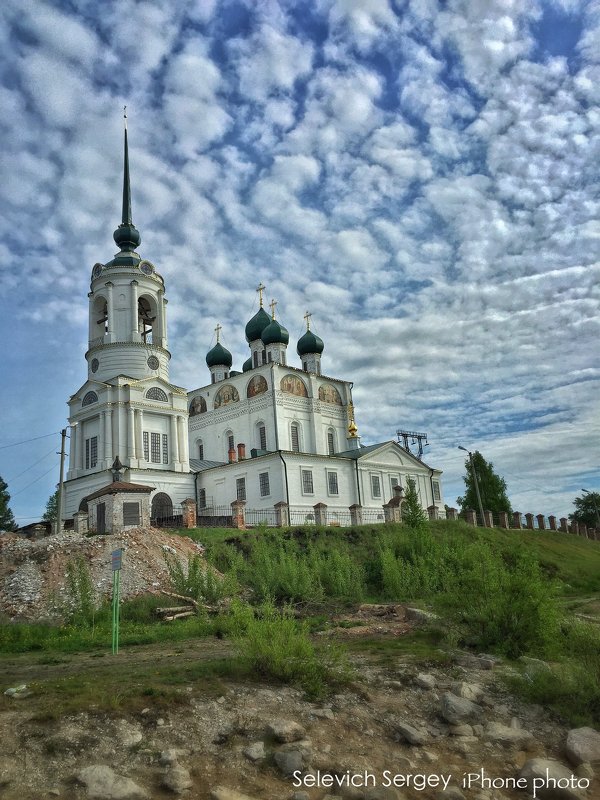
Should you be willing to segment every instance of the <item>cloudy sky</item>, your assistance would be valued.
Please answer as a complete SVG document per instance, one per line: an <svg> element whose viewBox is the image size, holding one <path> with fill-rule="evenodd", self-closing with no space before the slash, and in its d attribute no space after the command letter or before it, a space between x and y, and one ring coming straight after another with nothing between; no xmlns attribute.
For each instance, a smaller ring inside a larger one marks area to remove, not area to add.
<svg viewBox="0 0 600 800"><path fill-rule="evenodd" d="M425 461L444 470L445 501L452 505L463 489L464 455L456 446L479 449L506 480L513 509L566 516L581 488L598 489L600 229L600 3L596 0L276 0L3 0L0 9L2 162L0 259L2 348L0 474L9 484L12 510L22 523L41 514L58 478L58 432L66 423L66 399L86 380L87 296L91 266L115 255L112 233L120 218L123 104L128 106L134 222L142 234L141 254L155 263L167 282L172 381L191 389L208 382L205 358L219 321L238 370L248 355L243 326L258 307L255 287L262 280L290 334L292 364L306 309L312 311L313 328L324 340L323 372L352 381L362 443L394 439L398 427L429 433Z"/></svg>

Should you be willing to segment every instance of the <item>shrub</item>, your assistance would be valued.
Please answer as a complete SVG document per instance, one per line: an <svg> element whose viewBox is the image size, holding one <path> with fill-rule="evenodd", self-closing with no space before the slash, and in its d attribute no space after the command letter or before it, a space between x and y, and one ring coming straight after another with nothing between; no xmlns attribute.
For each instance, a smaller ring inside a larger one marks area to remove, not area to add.
<svg viewBox="0 0 600 800"><path fill-rule="evenodd" d="M70 620L72 624L84 627L94 623L96 604L94 589L88 564L82 556L74 560L69 560L66 567L66 586L69 597L69 608Z"/></svg>
<svg viewBox="0 0 600 800"><path fill-rule="evenodd" d="M348 670L340 649L333 647L317 649L310 639L307 623L296 621L290 608L277 609L271 601L265 601L255 612L247 605L235 603L232 608L232 629L233 637L242 658L255 673L267 679L273 679L301 686L312 697L319 697L326 693L329 686L335 685L348 677Z"/></svg>
<svg viewBox="0 0 600 800"><path fill-rule="evenodd" d="M222 578L217 576L214 570L203 561L198 553L187 561L187 571L177 556L165 553L165 558L172 588L175 593L191 598L197 601L213 604L226 597L237 593L238 588L235 576L231 573Z"/></svg>

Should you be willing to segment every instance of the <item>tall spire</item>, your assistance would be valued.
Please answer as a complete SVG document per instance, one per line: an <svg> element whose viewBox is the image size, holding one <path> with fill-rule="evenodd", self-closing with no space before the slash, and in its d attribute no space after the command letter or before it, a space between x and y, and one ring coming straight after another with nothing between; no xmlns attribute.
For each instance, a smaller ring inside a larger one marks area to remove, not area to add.
<svg viewBox="0 0 600 800"><path fill-rule="evenodd" d="M141 242L141 237L139 232L132 223L130 177L129 166L128 143L127 121L126 106L124 108L124 160L123 183L122 216L122 222L114 233L113 238L122 251L133 251Z"/></svg>

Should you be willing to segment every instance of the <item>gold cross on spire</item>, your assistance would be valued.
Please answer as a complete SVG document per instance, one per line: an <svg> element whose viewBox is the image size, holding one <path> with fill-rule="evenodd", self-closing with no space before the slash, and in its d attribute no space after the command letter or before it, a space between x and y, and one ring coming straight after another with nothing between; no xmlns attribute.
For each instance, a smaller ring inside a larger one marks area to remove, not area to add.
<svg viewBox="0 0 600 800"><path fill-rule="evenodd" d="M269 304L271 309L272 317L272 319L275 319L275 308L277 304L277 301L274 299L273 298L270 304Z"/></svg>
<svg viewBox="0 0 600 800"><path fill-rule="evenodd" d="M260 306L262 309L263 305L263 292L266 287L260 281L259 285L256 290L259 294L259 300Z"/></svg>
<svg viewBox="0 0 600 800"><path fill-rule="evenodd" d="M307 327L307 331L311 330L310 329L310 317L313 315L308 311L305 312L304 318L306 322Z"/></svg>
<svg viewBox="0 0 600 800"><path fill-rule="evenodd" d="M217 343L219 343L220 339L220 333L222 329L222 326L218 323L214 330L215 330L216 335L217 339Z"/></svg>

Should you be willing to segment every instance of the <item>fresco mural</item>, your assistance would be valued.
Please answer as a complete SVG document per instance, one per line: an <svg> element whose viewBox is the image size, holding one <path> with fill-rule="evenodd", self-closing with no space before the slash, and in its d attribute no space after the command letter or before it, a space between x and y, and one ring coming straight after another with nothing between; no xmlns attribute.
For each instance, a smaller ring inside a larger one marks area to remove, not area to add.
<svg viewBox="0 0 600 800"><path fill-rule="evenodd" d="M260 394L265 393L268 389L268 385L266 380L263 376L257 375L252 378L249 383L247 389L247 398L251 398Z"/></svg>
<svg viewBox="0 0 600 800"><path fill-rule="evenodd" d="M342 406L342 400L338 390L336 387L330 384L322 384L319 388L319 399L322 401Z"/></svg>
<svg viewBox="0 0 600 800"><path fill-rule="evenodd" d="M189 412L190 417L207 412L207 407L206 402L204 398L200 396L193 399L190 405Z"/></svg>
<svg viewBox="0 0 600 800"><path fill-rule="evenodd" d="M281 381L280 385L281 391L287 393L303 397L308 397L307 389L303 381L295 375L286 375Z"/></svg>
<svg viewBox="0 0 600 800"><path fill-rule="evenodd" d="M217 409L230 403L239 401L239 394L236 388L230 385L226 385L221 387L215 396L214 403L214 408Z"/></svg>

